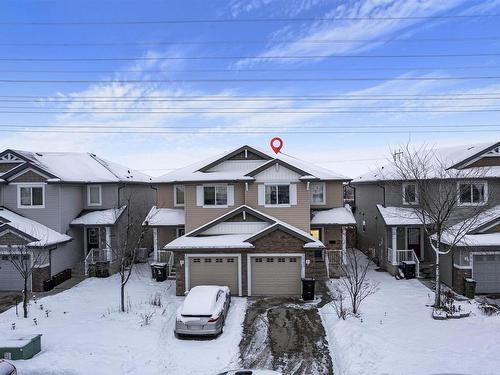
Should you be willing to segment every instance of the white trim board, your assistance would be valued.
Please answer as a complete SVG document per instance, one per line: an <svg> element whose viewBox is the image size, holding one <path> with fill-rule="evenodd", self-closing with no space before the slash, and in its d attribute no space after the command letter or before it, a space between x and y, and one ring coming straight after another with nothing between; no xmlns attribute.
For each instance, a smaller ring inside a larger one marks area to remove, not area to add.
<svg viewBox="0 0 500 375"><path fill-rule="evenodd" d="M301 257L301 278L305 278L305 254L303 253L248 253L247 256L247 294L250 298L251 294L252 270L251 268L252 266L251 259L253 257Z"/></svg>
<svg viewBox="0 0 500 375"><path fill-rule="evenodd" d="M243 295L242 284L242 271L241 254L235 253L199 253L195 254L184 254L185 270L184 268L185 274L185 289L186 294L190 290L189 263L189 258L204 257L208 257L212 258L217 257L221 258L224 257L237 257L238 261L238 295L241 296Z"/></svg>

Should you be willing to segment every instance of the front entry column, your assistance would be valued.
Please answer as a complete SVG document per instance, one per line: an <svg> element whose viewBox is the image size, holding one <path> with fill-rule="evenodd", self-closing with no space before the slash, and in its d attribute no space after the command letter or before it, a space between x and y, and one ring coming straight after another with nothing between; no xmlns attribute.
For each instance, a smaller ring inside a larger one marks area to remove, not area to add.
<svg viewBox="0 0 500 375"><path fill-rule="evenodd" d="M342 227L342 260L345 265L347 261L346 256L347 245L346 232L346 228L344 227Z"/></svg>
<svg viewBox="0 0 500 375"><path fill-rule="evenodd" d="M153 243L154 257L154 261L158 261L158 228L153 228Z"/></svg>
<svg viewBox="0 0 500 375"><path fill-rule="evenodd" d="M391 227L392 235L392 257L391 262L392 264L396 264L396 259L397 241L397 227Z"/></svg>
<svg viewBox="0 0 500 375"><path fill-rule="evenodd" d="M111 256L110 252L111 248L111 227L105 227L106 249L107 250L106 255L107 261L111 261Z"/></svg>

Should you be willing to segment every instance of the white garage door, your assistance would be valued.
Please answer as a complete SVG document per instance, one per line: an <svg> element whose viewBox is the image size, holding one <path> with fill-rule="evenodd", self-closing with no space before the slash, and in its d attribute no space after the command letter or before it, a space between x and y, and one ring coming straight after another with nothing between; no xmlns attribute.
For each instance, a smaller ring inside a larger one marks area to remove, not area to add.
<svg viewBox="0 0 500 375"><path fill-rule="evenodd" d="M473 265L474 275L473 275L476 282L476 293L500 293L500 255L474 255L473 258L474 263Z"/></svg>
<svg viewBox="0 0 500 375"><path fill-rule="evenodd" d="M12 263L8 260L6 260L7 256L3 254L0 258L0 291L22 291L24 288L24 284L23 279Z"/></svg>
<svg viewBox="0 0 500 375"><path fill-rule="evenodd" d="M200 285L215 285L228 286L234 296L239 294L238 281L238 257L206 256L203 257L189 257L189 288Z"/></svg>
<svg viewBox="0 0 500 375"><path fill-rule="evenodd" d="M251 257L251 296L282 295L301 295L301 257L287 256L285 257L272 256L268 257Z"/></svg>

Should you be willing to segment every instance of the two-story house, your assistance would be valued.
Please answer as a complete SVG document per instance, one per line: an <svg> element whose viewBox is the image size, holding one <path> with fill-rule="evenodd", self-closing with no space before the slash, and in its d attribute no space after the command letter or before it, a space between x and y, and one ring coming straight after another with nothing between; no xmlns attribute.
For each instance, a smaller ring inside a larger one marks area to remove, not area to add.
<svg viewBox="0 0 500 375"><path fill-rule="evenodd" d="M155 259L175 267L177 294L182 295L194 286L204 284L228 285L235 295L295 295L301 293L301 277L329 276L329 266L336 259L342 259L342 252L347 247L347 229L356 224L349 206L344 207L343 186L349 179L339 174L281 154L277 157L249 146L243 146L234 150L172 172L156 179L158 195L157 204L150 212L144 223L153 228Z"/></svg>
<svg viewBox="0 0 500 375"><path fill-rule="evenodd" d="M441 280L459 292L463 292L464 278L474 278L477 284L477 293L500 293L500 142L487 143L437 149L440 161L446 162L445 169L464 170L464 174L478 176L477 180L455 178L445 181L435 180L437 193L439 184L446 183L456 187L458 205L462 213L455 218L458 226L462 220L467 220L467 212L471 207L480 206L487 210L477 221L475 226L458 245L458 250L440 259ZM397 174L390 172L393 165L389 164L354 179L351 184L355 189L355 215L358 231L358 247L362 250L370 253L377 261L380 267L394 274L402 260L414 260L418 265L423 276L432 276L435 255L424 232L422 224L413 208L418 203L419 197L416 184L409 181L398 181ZM458 177L459 173L451 173L449 175ZM442 244L447 245L445 237Z"/></svg>
<svg viewBox="0 0 500 375"><path fill-rule="evenodd" d="M43 281L63 270L77 266L89 265L92 259L104 262L112 262L112 255L110 250L120 234L121 221L126 210L132 210L136 218L144 218L155 200L156 193L151 186L151 177L139 172L105 160L89 153L55 152L32 152L13 150L6 150L0 153L0 290L16 291L22 289L22 279L8 258L12 254L12 246L27 246L39 254L43 251L44 257L37 257L41 264L36 263L31 282L33 291L41 290Z"/></svg>

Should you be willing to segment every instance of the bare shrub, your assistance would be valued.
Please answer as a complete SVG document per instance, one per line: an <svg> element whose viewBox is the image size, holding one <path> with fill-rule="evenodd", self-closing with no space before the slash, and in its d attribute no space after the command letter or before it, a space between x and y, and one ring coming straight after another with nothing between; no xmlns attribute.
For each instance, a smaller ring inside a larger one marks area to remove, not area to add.
<svg viewBox="0 0 500 375"><path fill-rule="evenodd" d="M344 292L341 287L337 286L335 286L333 291L332 292L332 299L333 297L331 304L333 307L335 311L338 318L341 319L345 320L347 318L348 312L348 311L344 303L346 297Z"/></svg>
<svg viewBox="0 0 500 375"><path fill-rule="evenodd" d="M156 312L152 311L150 312L142 313L140 314L141 320L141 326L149 326L155 313Z"/></svg>

